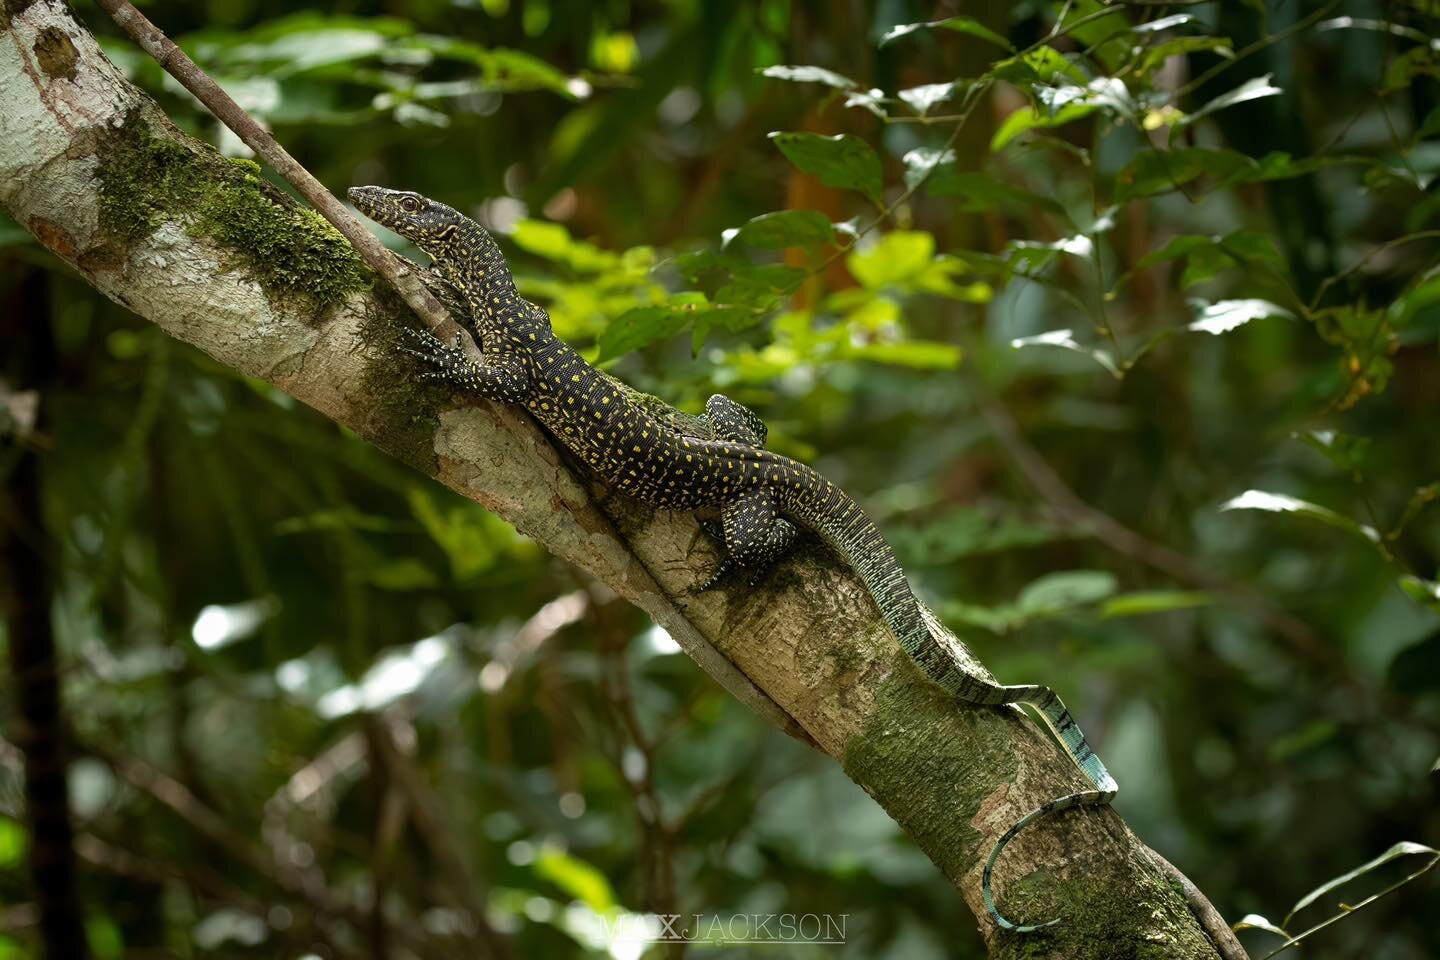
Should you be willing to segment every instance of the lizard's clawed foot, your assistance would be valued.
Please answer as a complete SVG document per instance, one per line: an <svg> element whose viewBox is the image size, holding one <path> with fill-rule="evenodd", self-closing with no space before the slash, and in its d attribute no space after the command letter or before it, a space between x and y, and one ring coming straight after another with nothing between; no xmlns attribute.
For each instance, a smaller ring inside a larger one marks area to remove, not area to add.
<svg viewBox="0 0 1440 960"><path fill-rule="evenodd" d="M409 327L402 327L402 332L416 342L419 347L397 346L399 351L439 368L418 374L418 379L427 380L459 381L468 361L462 348L462 337L457 334L452 345L447 345L427 330L419 330Z"/></svg>

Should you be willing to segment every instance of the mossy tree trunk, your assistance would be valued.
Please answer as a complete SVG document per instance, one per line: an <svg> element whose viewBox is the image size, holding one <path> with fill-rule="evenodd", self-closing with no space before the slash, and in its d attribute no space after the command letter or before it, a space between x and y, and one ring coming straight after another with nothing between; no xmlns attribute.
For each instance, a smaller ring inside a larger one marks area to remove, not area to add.
<svg viewBox="0 0 1440 960"><path fill-rule="evenodd" d="M714 679L776 724L834 757L894 817L961 892L995 956L1211 958L1217 954L1173 884L1112 810L1070 812L1037 824L1010 845L997 872L997 892L1007 914L1020 919L1068 918L1060 927L1027 938L996 930L982 907L979 881L985 852L1009 823L1043 801L1085 786L1078 772L1037 727L1014 710L957 705L924 680L883 625L863 589L838 562L812 547L781 566L759 591L692 591L713 567L715 555L689 515L649 509L614 497L573 473L538 428L514 412L486 403L456 403L443 391L410 382L386 352L406 315L397 298L372 287L368 273L339 235L265 183L252 164L230 161L184 135L107 60L63 0L5 0L0 27L0 205L102 293L240 372L269 381L388 452L499 515L556 554L605 583L654 617Z"/></svg>

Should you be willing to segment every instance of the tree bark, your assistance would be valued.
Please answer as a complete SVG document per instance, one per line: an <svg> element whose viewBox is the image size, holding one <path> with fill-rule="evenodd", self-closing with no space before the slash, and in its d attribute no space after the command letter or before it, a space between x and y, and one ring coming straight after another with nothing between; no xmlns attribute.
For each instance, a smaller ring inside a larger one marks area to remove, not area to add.
<svg viewBox="0 0 1440 960"><path fill-rule="evenodd" d="M992 842L1018 817L1043 801L1085 786L1061 750L1017 711L956 704L923 678L884 626L863 588L840 563L813 545L779 567L758 590L695 592L717 559L690 515L636 505L575 474L537 426L516 411L417 385L390 351L397 326L411 320L397 296L376 287L347 243L243 167L184 135L107 60L62 0L7 0L0 21L0 204L46 246L108 297L247 376L264 379L496 514L646 611L720 684L781 728L828 753L889 812L954 884L974 913L993 956L1214 958L1217 954L1179 892L1113 810L1071 811L1030 827L1008 847L997 869L996 891L1004 912L1019 921L1065 916L1065 924L1024 937L996 930L980 902L980 868ZM275 243L300 254L274 270ZM952 645L977 673L985 671L957 642ZM265 237L268 262L253 238Z"/></svg>

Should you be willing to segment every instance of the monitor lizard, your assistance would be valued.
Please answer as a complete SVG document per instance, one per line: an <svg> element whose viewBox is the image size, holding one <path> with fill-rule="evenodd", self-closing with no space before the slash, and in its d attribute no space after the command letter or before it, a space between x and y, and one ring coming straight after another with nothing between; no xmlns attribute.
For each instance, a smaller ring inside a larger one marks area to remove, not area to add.
<svg viewBox="0 0 1440 960"><path fill-rule="evenodd" d="M416 346L401 348L431 367L418 376L441 381L493 400L523 406L608 486L652 506L685 509L719 507L724 550L721 566L701 589L713 587L734 567L763 570L781 556L804 527L836 551L864 584L888 627L928 679L959 699L978 705L1025 704L1037 709L1093 787L1046 802L1020 818L993 844L982 873L982 894L989 915L1000 928L1030 933L1060 921L1018 925L1004 917L995 905L990 883L994 866L1005 845L1027 825L1048 814L1073 807L1109 804L1119 788L1057 695L1043 685L998 685L966 672L933 635L892 549L854 499L807 465L765 449L766 427L750 409L718 393L708 399L705 419L713 439L695 436L652 412L553 333L547 312L520 296L500 248L484 228L451 207L412 192L363 185L349 190L349 198L364 215L410 240L432 259L441 277L468 308L483 356L479 363L468 358L457 342L447 345L427 332L409 330Z"/></svg>

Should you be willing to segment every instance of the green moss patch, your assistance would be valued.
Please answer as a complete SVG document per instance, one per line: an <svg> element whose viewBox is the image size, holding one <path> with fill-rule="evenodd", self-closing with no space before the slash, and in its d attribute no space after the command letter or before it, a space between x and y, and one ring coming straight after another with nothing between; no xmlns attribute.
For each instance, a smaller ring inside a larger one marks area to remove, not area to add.
<svg viewBox="0 0 1440 960"><path fill-rule="evenodd" d="M212 238L234 256L227 266L252 276L271 296L304 298L318 308L325 308L370 285L372 275L343 236L318 215L263 180L255 162L223 158L174 129L157 129L137 110L100 151L100 225L106 236L126 248L151 234L169 219L184 222L189 235Z"/></svg>

